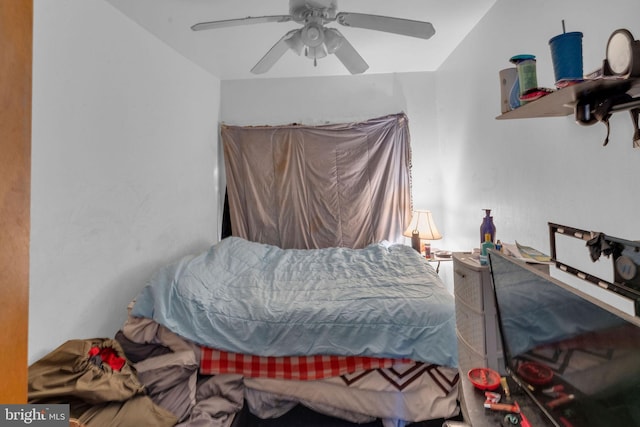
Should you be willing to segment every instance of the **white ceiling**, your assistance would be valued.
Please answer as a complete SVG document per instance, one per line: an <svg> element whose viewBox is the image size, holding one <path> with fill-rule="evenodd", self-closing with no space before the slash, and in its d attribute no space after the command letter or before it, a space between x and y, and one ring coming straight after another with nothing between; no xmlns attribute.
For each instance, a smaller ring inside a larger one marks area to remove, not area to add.
<svg viewBox="0 0 640 427"><path fill-rule="evenodd" d="M194 23L238 18L289 14L289 0L105 0L180 53L221 79L269 78L344 75L350 74L333 54L319 60L315 68L312 60L289 51L265 74L256 76L249 71L262 57L287 31L301 27L296 22L268 23L194 32L190 28ZM338 12L358 12L431 22L437 32L429 41L371 30L345 27L333 22L327 26L338 28L371 67L364 74L429 71L435 71L468 33L493 5L495 0L338 0Z"/></svg>

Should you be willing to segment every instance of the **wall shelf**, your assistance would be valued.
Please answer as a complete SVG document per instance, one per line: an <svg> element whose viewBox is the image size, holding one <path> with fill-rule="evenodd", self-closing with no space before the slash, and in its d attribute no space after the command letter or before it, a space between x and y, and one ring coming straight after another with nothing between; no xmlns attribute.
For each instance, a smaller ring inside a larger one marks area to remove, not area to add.
<svg viewBox="0 0 640 427"><path fill-rule="evenodd" d="M551 117L560 117L574 114L574 107L579 100L590 97L601 99L631 91L633 89L640 89L640 79L629 79L606 78L602 79L589 80L563 88L496 117L497 120L530 118Z"/></svg>

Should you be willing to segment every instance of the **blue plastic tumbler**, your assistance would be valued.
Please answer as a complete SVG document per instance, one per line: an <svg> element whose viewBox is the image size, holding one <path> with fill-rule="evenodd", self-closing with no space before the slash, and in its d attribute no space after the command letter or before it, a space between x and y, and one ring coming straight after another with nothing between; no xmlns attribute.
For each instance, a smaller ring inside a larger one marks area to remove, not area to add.
<svg viewBox="0 0 640 427"><path fill-rule="evenodd" d="M574 81L583 79L583 71L582 32L568 32L552 37L549 41L556 83L560 81Z"/></svg>

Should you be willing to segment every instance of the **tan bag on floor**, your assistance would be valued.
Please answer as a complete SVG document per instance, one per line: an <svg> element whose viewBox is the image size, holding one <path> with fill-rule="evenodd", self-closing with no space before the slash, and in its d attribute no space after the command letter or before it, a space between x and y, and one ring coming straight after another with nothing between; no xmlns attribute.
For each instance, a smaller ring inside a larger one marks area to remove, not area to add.
<svg viewBox="0 0 640 427"><path fill-rule="evenodd" d="M153 403L145 393L143 385L139 382L136 372L126 360L123 350L117 341L106 338L68 341L29 367L29 377L28 392L29 403L70 403L70 415L90 427L122 427L147 426L162 427L175 425L177 420L174 415ZM112 359L104 360L99 356L109 354ZM113 359L118 369L113 369L109 362Z"/></svg>

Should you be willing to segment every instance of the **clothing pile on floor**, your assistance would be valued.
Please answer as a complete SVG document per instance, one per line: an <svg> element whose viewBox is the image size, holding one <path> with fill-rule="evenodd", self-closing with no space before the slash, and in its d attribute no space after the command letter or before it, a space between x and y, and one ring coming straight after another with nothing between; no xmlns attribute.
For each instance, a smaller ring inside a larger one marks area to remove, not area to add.
<svg viewBox="0 0 640 427"><path fill-rule="evenodd" d="M242 375L198 376L200 349L184 340L156 323L145 319L130 318L114 339L104 338L68 341L29 367L29 403L35 404L50 403L68 403L70 407L70 417L79 424L89 427L177 426L182 427L230 427L235 414L241 410L243 405L243 390Z"/></svg>

